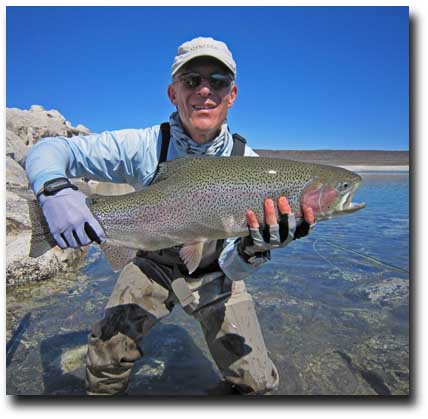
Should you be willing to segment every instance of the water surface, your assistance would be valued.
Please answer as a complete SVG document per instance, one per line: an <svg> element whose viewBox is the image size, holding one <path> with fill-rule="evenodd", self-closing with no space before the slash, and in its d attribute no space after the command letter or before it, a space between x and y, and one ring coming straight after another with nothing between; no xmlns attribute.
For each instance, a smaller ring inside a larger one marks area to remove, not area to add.
<svg viewBox="0 0 428 419"><path fill-rule="evenodd" d="M367 203L367 208L354 214L318 224L309 236L273 253L272 261L247 279L247 287L253 295L268 350L280 373L281 383L276 395L406 395L409 391L409 193L407 173L363 173L363 182L353 201ZM9 340L7 359L7 394L40 394L83 395L84 359L87 337L91 324L100 318L117 276L106 263L103 254L95 247L90 247L87 263L76 275L64 275L43 283L7 290L7 336ZM177 307L172 314L155 328L145 341L145 355L136 365L129 392L135 395L205 395L221 378L210 356L198 323Z"/></svg>

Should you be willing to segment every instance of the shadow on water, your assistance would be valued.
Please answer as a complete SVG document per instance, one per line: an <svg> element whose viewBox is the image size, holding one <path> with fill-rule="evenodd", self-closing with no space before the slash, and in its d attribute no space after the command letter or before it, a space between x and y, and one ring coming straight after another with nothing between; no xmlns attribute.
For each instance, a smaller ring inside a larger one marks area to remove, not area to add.
<svg viewBox="0 0 428 419"><path fill-rule="evenodd" d="M214 386L219 382L220 378L213 365L194 342L194 340L184 328L169 324L159 324L147 337L144 344L144 356L135 365L130 380L128 395L204 395L209 388ZM53 336L43 340L40 345L44 395L71 396L85 396L85 359L89 330L85 330Z"/></svg>
<svg viewBox="0 0 428 419"><path fill-rule="evenodd" d="M144 357L136 366L129 390L129 395L206 395L208 389L216 385L220 380L220 376L213 363L202 351L199 346L184 328L173 324L161 324L152 331L146 339L144 346Z"/></svg>
<svg viewBox="0 0 428 419"><path fill-rule="evenodd" d="M11 363L14 355L20 343L20 341L25 331L28 327L30 322L31 317L31 313L25 314L12 334L11 338L9 340L6 345L6 367L8 367Z"/></svg>
<svg viewBox="0 0 428 419"><path fill-rule="evenodd" d="M58 335L44 339L40 344L40 349L44 394L50 395L84 395L84 380L79 376L75 374L81 367L79 355L83 352L78 350L86 344L89 331L81 331ZM74 357L69 356L68 365L64 365L68 362L62 356L67 353L74 353Z"/></svg>

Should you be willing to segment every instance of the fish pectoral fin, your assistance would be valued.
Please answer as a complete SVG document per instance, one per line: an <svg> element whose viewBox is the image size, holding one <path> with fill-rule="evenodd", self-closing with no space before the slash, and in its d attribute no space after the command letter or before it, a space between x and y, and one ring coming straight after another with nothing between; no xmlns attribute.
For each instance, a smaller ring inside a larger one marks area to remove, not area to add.
<svg viewBox="0 0 428 419"><path fill-rule="evenodd" d="M100 246L114 271L118 271L122 270L125 265L126 265L135 258L137 251L136 249L120 246L108 241L100 245Z"/></svg>
<svg viewBox="0 0 428 419"><path fill-rule="evenodd" d="M203 252L204 242L202 241L200 242L194 242L187 244L183 245L179 252L181 258L185 264L190 274L192 274L198 267L201 261Z"/></svg>

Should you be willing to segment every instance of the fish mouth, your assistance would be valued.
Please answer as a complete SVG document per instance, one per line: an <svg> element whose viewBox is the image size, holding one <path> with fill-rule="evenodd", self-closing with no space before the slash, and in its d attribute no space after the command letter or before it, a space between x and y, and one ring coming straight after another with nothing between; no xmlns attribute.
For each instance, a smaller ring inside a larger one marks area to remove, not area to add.
<svg viewBox="0 0 428 419"><path fill-rule="evenodd" d="M337 207L336 212L340 214L341 213L345 214L350 213L357 211L366 207L366 203L356 203L352 202L352 199L355 192L358 187L359 184L356 184L352 190L347 192L341 197Z"/></svg>

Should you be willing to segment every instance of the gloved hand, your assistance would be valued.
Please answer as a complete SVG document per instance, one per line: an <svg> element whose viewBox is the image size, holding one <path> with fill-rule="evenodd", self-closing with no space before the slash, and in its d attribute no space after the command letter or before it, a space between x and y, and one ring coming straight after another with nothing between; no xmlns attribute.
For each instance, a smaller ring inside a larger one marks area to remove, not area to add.
<svg viewBox="0 0 428 419"><path fill-rule="evenodd" d="M63 249L69 247L76 248L94 241L101 243L106 240L106 236L101 226L89 209L86 203L86 197L82 192L69 188L61 190L54 195L46 196L42 194L38 198L41 208L46 219L51 233L58 245Z"/></svg>
<svg viewBox="0 0 428 419"><path fill-rule="evenodd" d="M306 236L315 222L313 214L312 208L303 208L304 220L296 229L296 223L295 216L292 212L286 197L280 197L278 201L279 221L277 219L273 202L271 199L265 199L264 206L265 223L263 228L261 228L253 211L249 210L246 215L250 233L250 235L240 239L238 250L242 257L247 261L254 257L266 258L266 253L275 248L284 247L291 241Z"/></svg>

